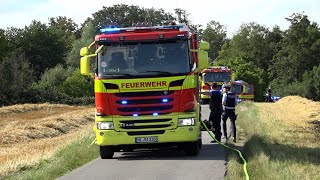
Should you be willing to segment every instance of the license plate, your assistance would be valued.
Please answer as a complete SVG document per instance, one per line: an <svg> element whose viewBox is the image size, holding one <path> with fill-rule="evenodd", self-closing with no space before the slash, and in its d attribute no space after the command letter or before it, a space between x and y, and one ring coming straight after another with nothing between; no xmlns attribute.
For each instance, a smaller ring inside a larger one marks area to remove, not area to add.
<svg viewBox="0 0 320 180"><path fill-rule="evenodd" d="M136 137L135 139L135 143L147 143L154 142L158 142L158 137L154 136L156 137Z"/></svg>

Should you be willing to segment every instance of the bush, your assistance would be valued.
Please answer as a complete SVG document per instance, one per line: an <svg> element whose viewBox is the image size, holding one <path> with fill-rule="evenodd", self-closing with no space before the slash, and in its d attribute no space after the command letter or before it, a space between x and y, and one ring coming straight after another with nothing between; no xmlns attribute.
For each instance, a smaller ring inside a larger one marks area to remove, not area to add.
<svg viewBox="0 0 320 180"><path fill-rule="evenodd" d="M59 88L60 92L67 94L69 96L76 98L85 97L89 97L94 95L93 86L93 81L90 81L88 82L86 77L80 74L80 73L79 69L76 69L76 70L72 72L71 76L67 78Z"/></svg>
<svg viewBox="0 0 320 180"><path fill-rule="evenodd" d="M70 68L66 69L60 64L59 64L53 68L50 69L45 71L43 75L42 74L41 79L37 84L41 89L55 88L59 86L70 76L74 69L75 68Z"/></svg>

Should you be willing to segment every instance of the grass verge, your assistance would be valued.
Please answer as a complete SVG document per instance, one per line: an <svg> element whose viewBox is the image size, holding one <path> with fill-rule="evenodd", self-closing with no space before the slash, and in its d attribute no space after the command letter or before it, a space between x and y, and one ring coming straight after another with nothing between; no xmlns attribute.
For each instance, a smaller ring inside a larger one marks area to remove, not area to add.
<svg viewBox="0 0 320 180"><path fill-rule="evenodd" d="M44 179L48 180L55 179L78 167L79 167L94 159L98 157L98 151L97 146L89 144L94 140L94 135L85 135L79 139L67 145L56 153L52 158L41 161L34 166L27 166L21 167L19 171L3 178L4 179L13 180L17 180L38 179Z"/></svg>
<svg viewBox="0 0 320 180"><path fill-rule="evenodd" d="M244 130L246 141L243 147L243 153L248 163L248 171L251 179L270 179L281 180L304 179L320 179L319 168L320 170L320 147L319 140L314 132L309 128L302 128L296 124L295 125L285 122L289 120L284 120L287 115L280 116L269 110L272 105L263 103L251 103L249 102L239 105L238 110L239 116L238 114L237 126L240 126ZM229 157L227 179L245 179L242 162L235 153L231 153ZM291 114L295 112L294 108L292 111L285 113Z"/></svg>

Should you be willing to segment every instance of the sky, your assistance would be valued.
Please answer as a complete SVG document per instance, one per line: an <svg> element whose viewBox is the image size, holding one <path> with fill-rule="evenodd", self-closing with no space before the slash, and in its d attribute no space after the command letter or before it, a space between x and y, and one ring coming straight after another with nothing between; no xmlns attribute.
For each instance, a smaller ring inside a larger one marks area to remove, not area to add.
<svg viewBox="0 0 320 180"><path fill-rule="evenodd" d="M178 8L185 9L190 15L189 17L193 24L200 24L204 26L209 22L213 20L217 21L226 26L229 38L235 33L243 23L255 22L266 27L271 28L277 25L283 30L288 29L289 23L284 19L295 13L303 13L308 16L311 21L316 22L320 25L320 0L219 0L204 0L200 1L184 0L0 0L0 28L5 29L8 27L15 27L22 28L29 25L32 20L38 20L47 24L49 17L65 16L72 19L78 24L83 23L87 17L91 17L94 12L101 10L103 6L112 6L115 4L120 4L137 5L141 7L158 9L161 8L168 12L173 12L173 9Z"/></svg>

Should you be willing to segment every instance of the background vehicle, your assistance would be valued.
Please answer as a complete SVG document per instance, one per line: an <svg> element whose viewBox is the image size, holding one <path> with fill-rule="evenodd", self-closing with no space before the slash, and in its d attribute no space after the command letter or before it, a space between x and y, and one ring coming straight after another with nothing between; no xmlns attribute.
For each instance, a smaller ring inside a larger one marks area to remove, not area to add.
<svg viewBox="0 0 320 180"><path fill-rule="evenodd" d="M232 70L229 68L225 66L212 66L205 69L202 72L201 82L202 80L201 89L202 87L202 92L206 92L210 90L212 85L214 82L218 84L219 89L221 89L222 85L225 82L231 83L230 82L232 79ZM209 96L202 94L201 96L201 100L202 100L204 104L208 103L210 98Z"/></svg>
<svg viewBox="0 0 320 180"><path fill-rule="evenodd" d="M251 85L246 82L242 80L239 80L232 82L231 90L237 95L238 99L238 103L242 101L253 101L254 99L254 85Z"/></svg>
<svg viewBox="0 0 320 180"><path fill-rule="evenodd" d="M96 46L96 54L89 54L87 46L81 49L81 74L94 76L95 81L96 115L96 122L94 127L97 143L100 147L100 158L112 158L115 151L124 150L132 150L136 148L151 148L165 146L180 146L189 156L198 154L201 144L200 118L199 73L203 69L208 67L208 54L209 44L205 42L198 43L197 35L184 25L171 25L169 26L118 28L109 28L101 29L101 34L95 36L96 41L88 47ZM90 73L90 57L96 57L96 73Z"/></svg>

